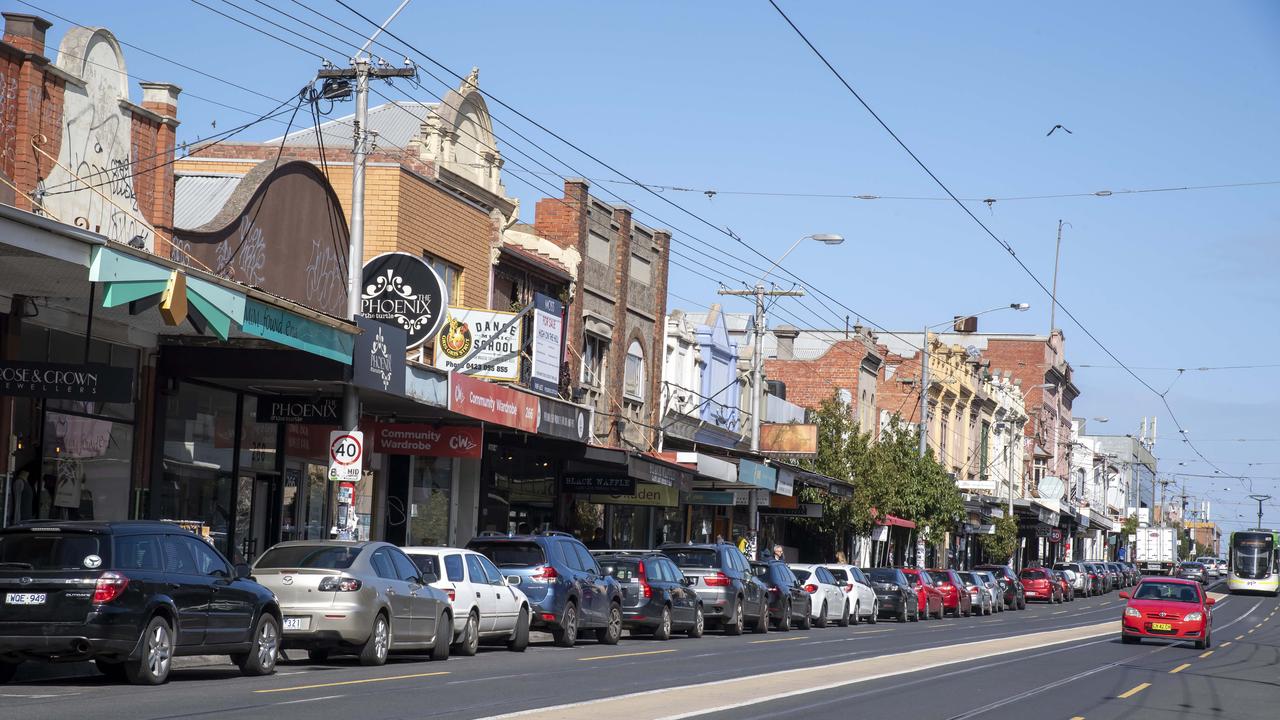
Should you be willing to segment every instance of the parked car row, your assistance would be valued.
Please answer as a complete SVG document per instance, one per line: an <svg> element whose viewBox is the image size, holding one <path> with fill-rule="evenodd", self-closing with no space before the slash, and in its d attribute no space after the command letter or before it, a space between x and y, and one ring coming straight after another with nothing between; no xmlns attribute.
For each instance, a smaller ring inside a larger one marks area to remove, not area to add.
<svg viewBox="0 0 1280 720"><path fill-rule="evenodd" d="M62 522L23 523L0 532L0 683L11 679L21 661L93 661L106 676L143 685L165 683L175 656L227 654L247 676L273 673L282 650L305 650L311 662L324 662L336 655L353 655L362 665L380 666L394 653L424 654L440 662L452 654L475 655L482 644L499 644L516 653L526 650L533 630L547 631L557 646L571 647L587 632L602 644L618 644L624 630L666 641L678 633L697 639L710 628L731 635L877 622L882 618L905 622L1025 609L1027 598L1058 602L1099 587L1104 593L1130 580L1117 563L1072 563L1079 567L1013 569L1006 565L982 565L974 569L862 568L845 564L790 564L777 560L749 561L733 544L666 544L654 550L591 550L567 533L476 537L465 547L398 547L389 543L324 540L284 542L270 548L250 566L233 566L213 546L174 524L162 522Z"/></svg>

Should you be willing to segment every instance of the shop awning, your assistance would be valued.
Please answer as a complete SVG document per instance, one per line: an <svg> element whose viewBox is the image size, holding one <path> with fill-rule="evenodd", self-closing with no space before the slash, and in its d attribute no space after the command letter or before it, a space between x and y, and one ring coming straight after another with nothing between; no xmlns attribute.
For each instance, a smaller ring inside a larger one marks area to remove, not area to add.
<svg viewBox="0 0 1280 720"><path fill-rule="evenodd" d="M793 464L772 459L770 463L778 468L778 488L784 487L784 478L798 484L820 489L838 497L852 497L853 487L850 483L803 468ZM794 492L787 493L778 490L778 494L789 495Z"/></svg>
<svg viewBox="0 0 1280 720"><path fill-rule="evenodd" d="M882 515L884 516L875 515L873 510L874 520L875 525L886 526L900 527L912 529L916 529L916 523L912 521L900 518L890 514Z"/></svg>

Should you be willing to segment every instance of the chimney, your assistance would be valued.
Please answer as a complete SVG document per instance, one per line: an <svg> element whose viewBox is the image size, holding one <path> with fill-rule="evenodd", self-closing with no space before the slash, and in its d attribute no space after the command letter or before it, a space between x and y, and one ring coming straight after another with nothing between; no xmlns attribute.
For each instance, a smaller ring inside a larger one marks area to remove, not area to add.
<svg viewBox="0 0 1280 720"><path fill-rule="evenodd" d="M43 56L45 51L46 30L51 26L50 22L34 15L20 13L4 12L3 16L5 20L3 37L4 41L34 55Z"/></svg>
<svg viewBox="0 0 1280 720"><path fill-rule="evenodd" d="M793 326L784 324L779 326L774 329L774 333L776 340L776 358L779 360L790 360L794 359L794 340L799 336L799 330Z"/></svg>
<svg viewBox="0 0 1280 720"><path fill-rule="evenodd" d="M170 83L140 82L143 93L142 107L161 116L161 123L156 132L152 170L158 170L158 176L151 179L151 211L149 219L159 232L153 252L166 257L170 256L169 248L161 245L161 240L167 242L173 236L174 194L175 181L173 163L176 141L178 95L182 92L180 87Z"/></svg>

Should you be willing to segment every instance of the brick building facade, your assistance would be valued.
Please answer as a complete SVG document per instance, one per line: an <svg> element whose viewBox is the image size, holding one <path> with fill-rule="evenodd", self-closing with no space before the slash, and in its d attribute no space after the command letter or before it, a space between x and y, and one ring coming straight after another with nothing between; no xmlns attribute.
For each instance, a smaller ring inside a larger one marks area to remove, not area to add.
<svg viewBox="0 0 1280 720"><path fill-rule="evenodd" d="M817 410L823 402L837 393L849 404L861 429L878 437L879 427L876 410L880 397L879 376L884 359L871 334L857 328L850 336L822 331L802 330L784 325L773 329L773 358L766 343L764 368L766 380L781 382L785 387L785 399L806 409ZM826 349L806 351L796 345L802 334L826 340Z"/></svg>

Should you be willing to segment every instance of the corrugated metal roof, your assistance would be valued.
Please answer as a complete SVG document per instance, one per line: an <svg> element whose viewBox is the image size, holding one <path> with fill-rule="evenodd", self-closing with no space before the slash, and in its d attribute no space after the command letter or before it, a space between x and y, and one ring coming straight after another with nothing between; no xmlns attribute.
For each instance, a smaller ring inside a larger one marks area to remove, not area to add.
<svg viewBox="0 0 1280 720"><path fill-rule="evenodd" d="M397 103L386 103L369 108L367 129L376 134L382 143L403 148L414 138L420 136L422 124L440 104L405 101L397 101ZM353 147L353 124L354 114L323 122L319 127L326 148L349 149ZM283 136L264 141L264 145L279 145L284 138L284 145L312 147L317 145L315 127L308 127Z"/></svg>
<svg viewBox="0 0 1280 720"><path fill-rule="evenodd" d="M199 228L213 219L224 206L241 180L241 176L222 174L179 174L175 179L174 224L176 228L191 229Z"/></svg>

